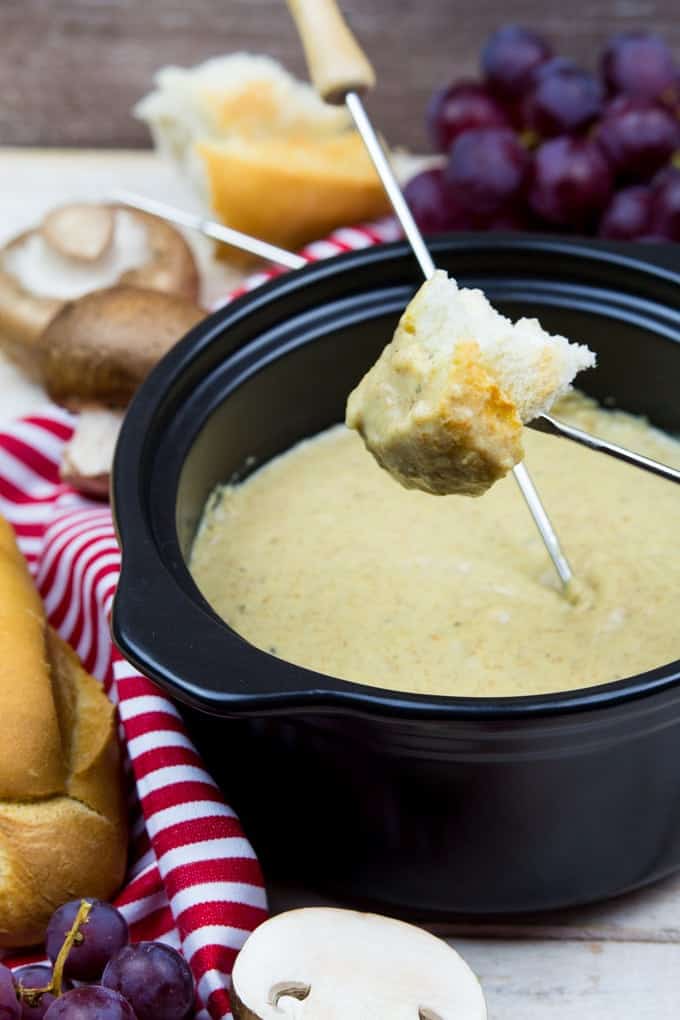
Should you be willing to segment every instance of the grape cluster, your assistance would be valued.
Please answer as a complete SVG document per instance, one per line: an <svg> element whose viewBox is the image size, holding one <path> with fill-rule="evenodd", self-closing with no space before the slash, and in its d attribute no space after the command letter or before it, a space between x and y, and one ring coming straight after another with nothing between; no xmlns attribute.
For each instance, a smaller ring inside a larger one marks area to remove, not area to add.
<svg viewBox="0 0 680 1020"><path fill-rule="evenodd" d="M556 56L544 38L517 25L503 26L488 39L481 53L482 82L457 80L434 94L427 108L427 125L434 149L447 155L446 164L420 173L406 185L405 196L421 229L426 233L454 230L529 229L592 234L616 240L680 241L680 68L663 39L645 31L624 32L610 39L602 53L599 74L583 69L567 58Z"/></svg>
<svg viewBox="0 0 680 1020"><path fill-rule="evenodd" d="M0 1020L173 1020L187 1020L194 1012L194 981L188 966L180 954L164 944L153 942L129 944L127 924L120 912L105 902L93 899L71 901L58 909L51 918L46 934L46 952L53 965L30 965L13 972L0 963Z"/></svg>

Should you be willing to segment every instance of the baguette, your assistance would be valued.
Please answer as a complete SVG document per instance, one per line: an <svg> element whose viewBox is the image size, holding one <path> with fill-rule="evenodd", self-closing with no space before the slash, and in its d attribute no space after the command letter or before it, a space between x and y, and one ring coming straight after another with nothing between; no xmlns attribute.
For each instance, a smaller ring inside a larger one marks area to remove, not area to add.
<svg viewBox="0 0 680 1020"><path fill-rule="evenodd" d="M127 839L126 820L114 710L97 681L88 675L69 646L47 625L44 609L8 523L0 516L0 714L4 732L0 747L0 947L18 947L41 942L52 911L66 900L84 895L107 899L119 888L125 873Z"/></svg>

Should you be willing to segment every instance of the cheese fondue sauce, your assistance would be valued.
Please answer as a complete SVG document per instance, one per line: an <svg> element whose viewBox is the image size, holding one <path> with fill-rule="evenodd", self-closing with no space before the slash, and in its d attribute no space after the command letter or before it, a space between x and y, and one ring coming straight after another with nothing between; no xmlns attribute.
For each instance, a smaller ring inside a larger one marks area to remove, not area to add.
<svg viewBox="0 0 680 1020"><path fill-rule="evenodd" d="M680 489L671 483L566 441L525 430L526 459L579 581L573 602L559 592L553 571L516 484L506 477L481 498L435 496L402 488L368 455L358 435L338 425L269 462L241 485L220 487L211 495L193 550L190 568L201 590L218 614L251 643L289 661L352 681L398 690L479 697L524 695L560 691L604 683L662 665L680 656ZM602 409L575 392L560 403L555 416L656 459L680 468L680 443L631 415Z"/></svg>

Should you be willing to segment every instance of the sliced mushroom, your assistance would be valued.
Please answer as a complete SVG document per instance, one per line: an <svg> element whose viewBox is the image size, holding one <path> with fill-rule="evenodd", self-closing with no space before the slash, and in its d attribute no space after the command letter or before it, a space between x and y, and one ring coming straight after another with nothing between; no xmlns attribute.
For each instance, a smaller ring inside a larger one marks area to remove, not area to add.
<svg viewBox="0 0 680 1020"><path fill-rule="evenodd" d="M30 293L15 276L2 270L2 255L21 243L29 235L23 234L15 238L0 254L0 348L31 378L39 378L40 370L37 343L41 333L63 305L63 301L56 298L40 296Z"/></svg>
<svg viewBox="0 0 680 1020"><path fill-rule="evenodd" d="M199 274L191 249L180 233L165 221L151 215L135 210L124 209L126 213L132 216L146 228L149 257L144 263L123 273L118 282L138 287L145 287L181 296L193 301L197 301L199 294Z"/></svg>
<svg viewBox="0 0 680 1020"><path fill-rule="evenodd" d="M66 303L45 329L38 341L43 380L50 396L59 403L76 410L93 403L110 408L125 408L135 391L161 357L204 316L203 311L189 299L154 290L128 286L116 286L88 294L78 300Z"/></svg>
<svg viewBox="0 0 680 1020"><path fill-rule="evenodd" d="M480 983L462 958L447 944L422 929L378 915L326 908L307 908L283 913L265 922L251 934L237 958L232 975L231 1001L235 1020L280 1020L286 1016L304 1020L348 1020L355 1017L370 1017L379 1020L485 1020L487 1013Z"/></svg>
<svg viewBox="0 0 680 1020"><path fill-rule="evenodd" d="M47 214L41 226L42 234L48 244L56 251L65 257L87 262L100 260L110 249L114 238L115 217L113 209L109 206L77 203L60 207Z"/></svg>
<svg viewBox="0 0 680 1020"><path fill-rule="evenodd" d="M111 470L116 443L124 415L124 411L113 411L99 407L94 406L83 408L77 419L73 436L64 448L60 468L60 475L63 480L89 496L104 499L108 497Z"/></svg>
<svg viewBox="0 0 680 1020"><path fill-rule="evenodd" d="M41 368L36 347L40 333L67 301L118 283L170 293L196 301L199 289L198 271L191 251L181 234L168 224L144 213L115 206L79 204L63 207L49 214L41 227L22 233L0 249L0 347L31 376L39 377ZM113 225L110 243L105 240L109 223Z"/></svg>

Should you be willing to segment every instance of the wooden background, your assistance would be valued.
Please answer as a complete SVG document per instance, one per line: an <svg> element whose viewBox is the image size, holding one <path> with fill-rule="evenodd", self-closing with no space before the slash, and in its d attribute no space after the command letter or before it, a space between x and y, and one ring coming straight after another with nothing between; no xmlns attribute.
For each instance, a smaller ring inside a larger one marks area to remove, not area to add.
<svg viewBox="0 0 680 1020"><path fill-rule="evenodd" d="M300 74L304 73L300 49L283 0L0 0L0 145L137 146L148 144L146 130L130 116L131 105L150 88L154 69L169 63L190 65L215 54L241 49L271 53ZM449 78L475 72L480 44L491 29L510 19L542 30L566 53L592 66L599 44L614 30L645 26L661 31L680 55L680 0L346 0L341 3L377 68L380 83L370 106L388 139L424 149L423 110L432 89Z"/></svg>

